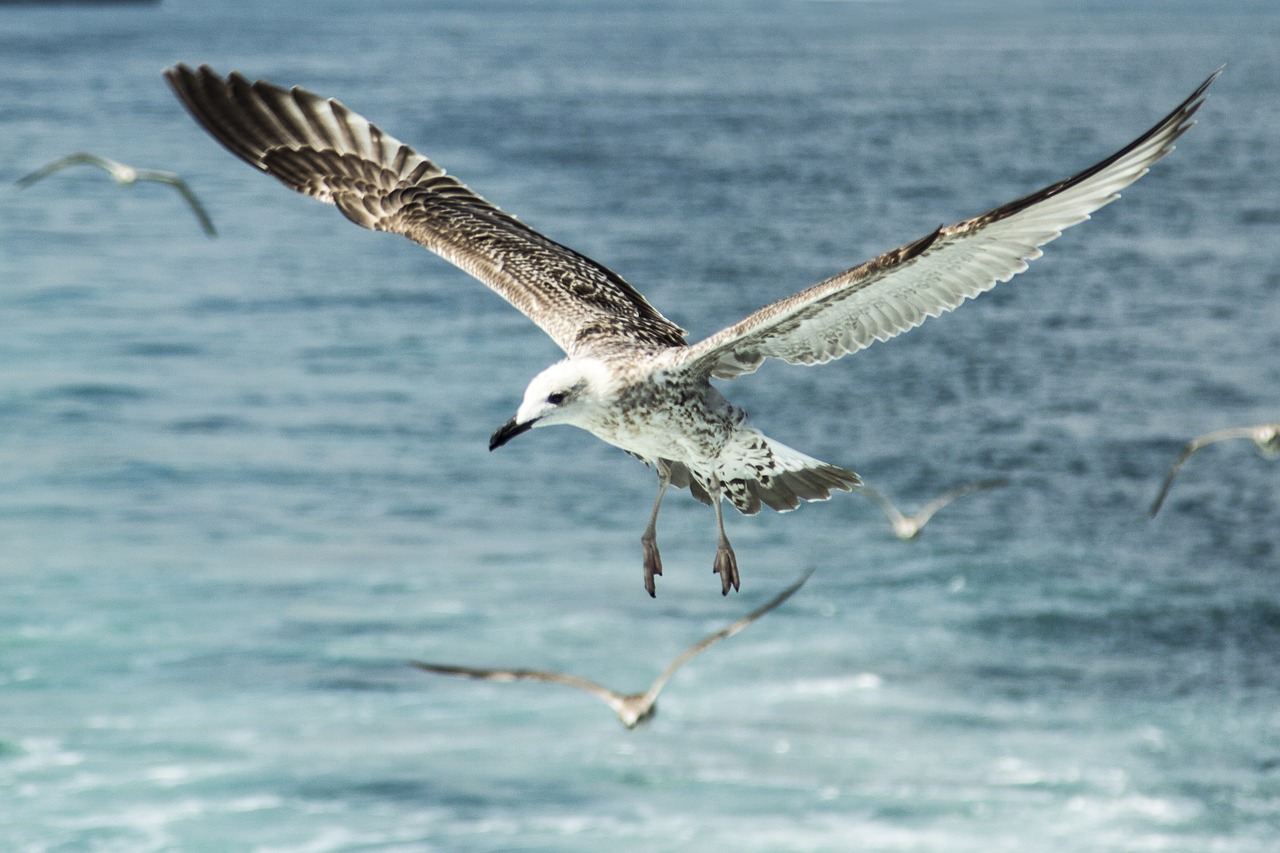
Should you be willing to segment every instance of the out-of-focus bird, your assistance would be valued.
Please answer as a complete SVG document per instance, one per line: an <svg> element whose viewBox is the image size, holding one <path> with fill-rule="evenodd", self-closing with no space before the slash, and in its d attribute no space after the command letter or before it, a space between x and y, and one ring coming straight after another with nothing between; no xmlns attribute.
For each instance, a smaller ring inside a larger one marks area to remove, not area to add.
<svg viewBox="0 0 1280 853"><path fill-rule="evenodd" d="M1197 437L1188 442L1169 470L1160 490L1149 511L1149 517L1154 517L1160 509L1178 472L1187 459L1202 448L1210 444L1226 440L1245 438L1251 439L1265 459L1280 455L1280 422L1271 422L1250 426L1220 429Z"/></svg>
<svg viewBox="0 0 1280 853"><path fill-rule="evenodd" d="M150 169L141 169L106 158L84 152L77 152L55 160L16 181L18 187L25 188L51 174L73 165L89 165L97 167L108 173L118 185L127 186L143 181L165 184L174 187L190 206L204 231L210 237L216 236L216 230L208 213L187 183L176 173Z"/></svg>
<svg viewBox="0 0 1280 853"><path fill-rule="evenodd" d="M413 661L411 665L427 672L481 680L504 682L524 680L562 684L578 688L600 699L612 709L626 727L630 729L647 722L655 715L657 699L667 682L678 669L693 657L717 642L738 632L784 602L800 588L813 573L810 569L801 578L764 605L722 629L702 639L681 653L657 678L644 693L622 694L585 678L559 672L519 669L481 669Z"/></svg>
<svg viewBox="0 0 1280 853"><path fill-rule="evenodd" d="M854 491L863 494L877 504L881 508L891 524L895 535L902 540L911 540L917 537L923 528L937 511L958 498L976 492L1006 486L1010 482L1006 479L998 478L966 484L952 489L936 497L913 515L906 515L887 498L873 488L865 484L855 487Z"/></svg>

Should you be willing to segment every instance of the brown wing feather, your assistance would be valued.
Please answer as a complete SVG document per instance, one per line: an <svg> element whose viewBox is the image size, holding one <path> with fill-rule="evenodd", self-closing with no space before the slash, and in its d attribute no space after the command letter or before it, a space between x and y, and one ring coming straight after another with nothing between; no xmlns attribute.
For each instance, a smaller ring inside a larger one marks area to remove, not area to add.
<svg viewBox="0 0 1280 853"><path fill-rule="evenodd" d="M443 257L486 284L532 320L569 354L604 348L684 346L684 331L661 315L623 278L596 262L540 234L494 206L426 158L332 99L324 99L299 88L286 90L263 81L251 82L234 72L224 79L205 65L196 70L180 64L164 72L168 83L198 123L234 154L298 191L334 205L361 227L402 234Z"/></svg>

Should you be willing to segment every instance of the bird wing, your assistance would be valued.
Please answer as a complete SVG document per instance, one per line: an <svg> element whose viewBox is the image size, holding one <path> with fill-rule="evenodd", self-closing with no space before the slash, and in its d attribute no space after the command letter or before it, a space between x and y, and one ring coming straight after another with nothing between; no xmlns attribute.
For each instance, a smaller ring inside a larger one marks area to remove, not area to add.
<svg viewBox="0 0 1280 853"><path fill-rule="evenodd" d="M73 165L85 164L95 166L110 173L114 172L115 162L84 152L77 152L51 161L35 171L28 174L15 182L19 187L24 188L53 173Z"/></svg>
<svg viewBox="0 0 1280 853"><path fill-rule="evenodd" d="M915 516L919 525L923 527L937 511L959 498L976 492L1001 487L1008 485L1008 479L998 478L965 484L952 489L936 497L924 506Z"/></svg>
<svg viewBox="0 0 1280 853"><path fill-rule="evenodd" d="M198 198L188 184L178 175L167 171L148 170L138 170L138 180L150 181L170 185L178 191L193 211L206 234L210 236L216 236L216 231L211 218Z"/></svg>
<svg viewBox="0 0 1280 853"><path fill-rule="evenodd" d="M1253 438L1256 427L1234 427L1217 430L1192 439L1188 442L1167 473L1160 490L1149 510L1149 518L1155 516L1162 506L1174 480L1184 463L1194 454L1207 445L1221 441L1242 438Z"/></svg>
<svg viewBox="0 0 1280 853"><path fill-rule="evenodd" d="M597 347L684 346L684 331L664 317L619 275L590 259L546 237L489 203L429 160L337 102L297 88L285 90L263 81L252 83L233 71L225 80L205 65L196 70L180 64L164 72L169 84L195 119L231 152L295 190L336 206L351 220L364 228L401 234L426 247L480 280L525 314L571 356Z"/></svg>
<svg viewBox="0 0 1280 853"><path fill-rule="evenodd" d="M645 694L646 699L651 703L655 701L667 682L680 667L693 657L724 638L734 635L759 618L780 605L801 588L813 573L813 568L805 572L799 579L767 603L738 620L699 641L680 654L655 680Z"/></svg>
<svg viewBox="0 0 1280 853"><path fill-rule="evenodd" d="M895 504L877 490L870 486L864 481L862 485L855 487L854 491L863 495L878 505L891 523L896 525L907 520Z"/></svg>
<svg viewBox="0 0 1280 853"><path fill-rule="evenodd" d="M624 696L589 679L559 672L521 669L484 669L411 661L410 665L423 671L466 678L499 682L530 681L568 685L584 691L600 699L617 713L621 713Z"/></svg>
<svg viewBox="0 0 1280 853"><path fill-rule="evenodd" d="M740 322L693 345L679 355L677 369L728 379L756 370L765 358L773 357L796 364L824 363L900 334L1015 276L1043 253L1039 247L1060 236L1062 230L1087 219L1091 213L1119 197L1118 192L1143 176L1152 164L1173 150L1173 144L1191 125L1219 68L1169 115L1124 149L1074 176L988 212L936 231L799 293L762 308Z"/></svg>

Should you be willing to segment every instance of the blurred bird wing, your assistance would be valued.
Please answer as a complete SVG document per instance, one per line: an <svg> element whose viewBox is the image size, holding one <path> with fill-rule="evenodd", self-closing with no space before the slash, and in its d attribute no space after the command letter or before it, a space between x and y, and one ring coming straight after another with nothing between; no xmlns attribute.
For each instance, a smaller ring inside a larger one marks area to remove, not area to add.
<svg viewBox="0 0 1280 853"><path fill-rule="evenodd" d="M854 487L854 491L860 493L878 505L888 519L895 527L899 524L907 521L904 515L892 501L864 481L862 485Z"/></svg>
<svg viewBox="0 0 1280 853"><path fill-rule="evenodd" d="M493 669L473 668L416 661L412 661L411 665L421 670L434 673L466 678L498 682L531 681L567 685L589 693L604 702L616 713L621 714L623 706L623 695L586 678L560 672L522 669Z"/></svg>
<svg viewBox="0 0 1280 853"><path fill-rule="evenodd" d="M25 187L53 173L74 165L92 165L112 174L116 173L120 165L114 161L85 152L77 152L57 159L48 163L31 173L19 179L16 183L21 187Z"/></svg>
<svg viewBox="0 0 1280 853"><path fill-rule="evenodd" d="M1194 438L1187 443L1168 471L1157 496L1149 509L1149 517L1153 517L1158 513L1164 502L1174 480L1185 462L1193 455L1205 446L1222 441L1241 438L1253 438L1255 427L1222 428Z"/></svg>
<svg viewBox="0 0 1280 853"><path fill-rule="evenodd" d="M138 180L152 181L172 186L181 194L196 216L206 234L214 237L217 233L211 218L199 199L186 181L175 173L156 170L138 170Z"/></svg>
<svg viewBox="0 0 1280 853"><path fill-rule="evenodd" d="M928 522L937 511L959 498L979 491L983 491L1008 485L1008 480L1003 478L973 482L956 487L936 497L924 506L915 516L918 523L922 526Z"/></svg>
<svg viewBox="0 0 1280 853"><path fill-rule="evenodd" d="M655 702L667 682L681 666L693 657L721 640L738 633L750 624L783 603L802 587L813 572L810 568L799 579L765 604L722 629L702 639L681 653L654 681L645 695L650 703Z"/></svg>

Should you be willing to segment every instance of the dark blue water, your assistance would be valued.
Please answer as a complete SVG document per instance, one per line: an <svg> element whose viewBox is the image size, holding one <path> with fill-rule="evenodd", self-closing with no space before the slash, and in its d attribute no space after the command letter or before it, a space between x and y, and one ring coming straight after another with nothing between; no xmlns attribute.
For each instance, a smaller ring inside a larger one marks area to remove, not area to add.
<svg viewBox="0 0 1280 853"><path fill-rule="evenodd" d="M0 848L31 851L247 850L1272 851L1280 844L1280 476L1245 443L1217 445L1191 460L1156 522L1144 512L1183 441L1209 429L1275 420L1280 412L1280 12L1267 2L970 4L801 2L166 3L154 9L0 8ZM724 387L766 432L805 452L852 468L910 507L961 481L1004 475L1012 484L944 509L916 543L897 542L873 505L849 494L790 514L727 519L744 574L741 594L719 596L711 513L685 495L669 497L660 527L667 567L656 602L642 593L639 540L655 486L652 472L580 431L545 429L491 455L485 441L557 350L538 330L484 288L406 240L367 232L246 167L209 140L168 93L159 71L183 60L336 96L532 225L618 270L698 340L762 305L881 252L1070 174L1129 142L1227 62L1196 127L1121 200L1057 240L1023 277L909 334L820 369L773 366ZM651 728L628 733L590 696L552 687L434 680L403 665L408 658L565 669L638 691L687 643L757 606L810 567L817 574L785 607L691 663L672 680ZM221 236L207 240L174 192L157 185L118 187L93 169L67 170L23 191L12 180L75 149L183 173L208 204Z"/></svg>

